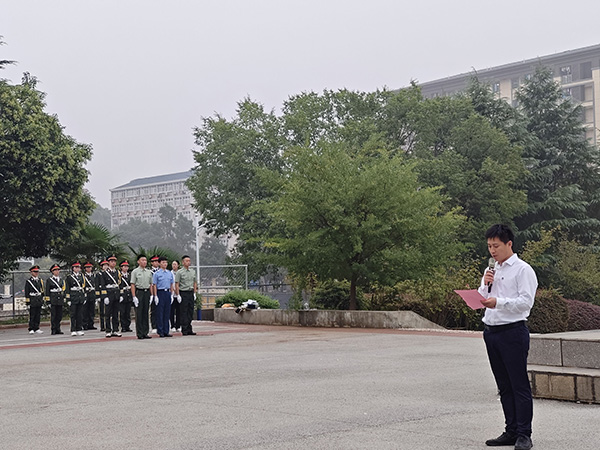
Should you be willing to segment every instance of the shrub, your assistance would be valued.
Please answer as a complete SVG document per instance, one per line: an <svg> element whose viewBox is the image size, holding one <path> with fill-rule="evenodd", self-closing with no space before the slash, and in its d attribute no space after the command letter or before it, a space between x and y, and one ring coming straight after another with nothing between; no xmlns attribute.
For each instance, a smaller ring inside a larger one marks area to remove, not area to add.
<svg viewBox="0 0 600 450"><path fill-rule="evenodd" d="M532 333L551 333L568 331L569 313L567 304L562 296L555 289L538 289L533 307L530 315L528 319L528 326Z"/></svg>
<svg viewBox="0 0 600 450"><path fill-rule="evenodd" d="M558 256L556 266L557 277L552 281L560 290L563 295L571 298L575 298L582 301L591 302L600 305L600 256L597 252L597 248L590 246L583 246L574 241L561 241L558 247Z"/></svg>
<svg viewBox="0 0 600 450"><path fill-rule="evenodd" d="M385 287L376 289L371 298L371 309L386 310L410 310L446 328L469 329L478 330L483 328L481 320L483 310L473 310L466 305L458 295L453 292L454 289L471 289L480 285L481 274L475 262L459 270L452 269L437 272L431 279L402 281L393 287Z"/></svg>
<svg viewBox="0 0 600 450"><path fill-rule="evenodd" d="M345 280L341 281L333 280L326 280L328 281L321 282L316 286L311 297L311 306L321 309L334 310L345 310L349 309L350 290L350 283ZM358 309L365 309L366 303L365 297L359 289L357 289L357 297Z"/></svg>
<svg viewBox="0 0 600 450"><path fill-rule="evenodd" d="M224 296L216 300L215 307L220 308L223 304L228 303L234 304L234 305L239 307L244 302L248 300L254 300L258 302L261 309L278 309L280 306L279 301L275 300L256 291L252 290L234 290L229 292Z"/></svg>
<svg viewBox="0 0 600 450"><path fill-rule="evenodd" d="M568 327L568 331L595 330L600 328L600 306L577 300L568 300L567 298L566 302L569 313Z"/></svg>

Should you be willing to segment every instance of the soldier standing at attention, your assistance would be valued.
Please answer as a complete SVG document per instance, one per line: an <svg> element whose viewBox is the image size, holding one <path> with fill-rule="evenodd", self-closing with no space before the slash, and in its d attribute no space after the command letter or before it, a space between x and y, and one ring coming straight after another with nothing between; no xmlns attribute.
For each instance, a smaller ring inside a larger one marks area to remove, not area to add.
<svg viewBox="0 0 600 450"><path fill-rule="evenodd" d="M131 312L132 298L130 282L130 276L128 272L129 264L127 260L120 263L120 300L119 307L120 305L121 332L132 332L131 328Z"/></svg>
<svg viewBox="0 0 600 450"><path fill-rule="evenodd" d="M132 271L130 285L136 317L136 334L138 339L152 339L148 334L149 330L149 307L151 295L150 290L152 282L152 271L147 268L147 257L141 253L138 257L138 267Z"/></svg>
<svg viewBox="0 0 600 450"><path fill-rule="evenodd" d="M81 265L78 261L72 264L72 273L66 277L65 284L66 285L65 294L67 302L70 308L71 332L71 336L80 336L84 335L83 328L83 308L86 297L85 291L86 283L85 278L81 272Z"/></svg>
<svg viewBox="0 0 600 450"><path fill-rule="evenodd" d="M156 334L157 332L156 315L155 310L156 312L156 307L158 303L158 297L155 295L151 296L150 309L150 318L152 333ZM156 273L159 269L159 259L158 255L153 255L150 260L151 264L151 268L152 274Z"/></svg>
<svg viewBox="0 0 600 450"><path fill-rule="evenodd" d="M105 332L105 306L102 293L103 274L109 267L108 261L104 260L100 264L101 269L96 275L96 283L95 281L96 291L95 293L96 297L96 301L99 305L100 330Z"/></svg>
<svg viewBox="0 0 600 450"><path fill-rule="evenodd" d="M178 297L174 297L174 300L171 305L170 319L171 327L171 332L181 332L181 311L180 306L181 298L177 296ZM176 275L179 269L179 262L175 259L171 264L172 268L171 272L173 275L175 281Z"/></svg>
<svg viewBox="0 0 600 450"><path fill-rule="evenodd" d="M46 288L46 301L49 301L51 306L51 335L60 334L64 334L60 328L63 311L65 283L63 279L60 278L60 267L58 264L54 264L50 269L52 276L47 279Z"/></svg>
<svg viewBox="0 0 600 450"><path fill-rule="evenodd" d="M154 293L158 298L158 303L156 307L156 320L158 335L161 337L173 337L169 332L170 307L172 300L174 281L172 273L166 269L168 264L166 257L160 257L159 259L160 269L153 274L153 285Z"/></svg>
<svg viewBox="0 0 600 450"><path fill-rule="evenodd" d="M44 299L44 287L43 282L39 277L39 265L34 265L29 269L30 271L31 277L26 281L24 291L26 302L29 306L30 317L28 331L29 329L29 334L39 333L40 334L44 332L39 328L40 322L41 311Z"/></svg>
<svg viewBox="0 0 600 450"><path fill-rule="evenodd" d="M119 324L119 320L118 316L120 295L119 291L120 279L119 273L116 269L116 265L117 259L115 255L111 255L107 259L109 266L102 274L101 281L101 293L105 307L105 327L106 337L109 338L114 336L118 337L123 336L118 332Z"/></svg>
<svg viewBox="0 0 600 450"><path fill-rule="evenodd" d="M177 271L175 278L175 291L177 295L177 299L181 307L181 329L182 335L197 335L193 332L191 323L193 318L193 314L195 302L195 297L197 290L197 280L196 271L190 269L191 259L187 254L182 257L183 267Z"/></svg>
<svg viewBox="0 0 600 450"><path fill-rule="evenodd" d="M95 285L95 277L93 273L93 264L87 261L84 265L84 271L83 275L85 279L85 288L84 286L85 299L83 309L83 330L93 330L97 329L94 324L96 292Z"/></svg>

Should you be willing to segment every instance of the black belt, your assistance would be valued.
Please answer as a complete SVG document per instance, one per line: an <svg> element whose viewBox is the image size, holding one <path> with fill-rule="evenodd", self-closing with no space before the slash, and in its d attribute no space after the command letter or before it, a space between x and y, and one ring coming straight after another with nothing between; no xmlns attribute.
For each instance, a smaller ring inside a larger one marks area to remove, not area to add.
<svg viewBox="0 0 600 450"><path fill-rule="evenodd" d="M136 287L136 289L135 287L136 291L149 291L149 288L140 288Z"/></svg>
<svg viewBox="0 0 600 450"><path fill-rule="evenodd" d="M493 325L485 325L485 330L487 331L494 332L498 332L522 326L525 324L525 320L524 320L516 322L507 324L499 325L491 326Z"/></svg>
<svg viewBox="0 0 600 450"><path fill-rule="evenodd" d="M168 289L157 289L157 291L161 291L163 292L170 291L170 288L166 288Z"/></svg>
<svg viewBox="0 0 600 450"><path fill-rule="evenodd" d="M192 290L181 290L181 288L179 292L183 292L188 293L195 292Z"/></svg>

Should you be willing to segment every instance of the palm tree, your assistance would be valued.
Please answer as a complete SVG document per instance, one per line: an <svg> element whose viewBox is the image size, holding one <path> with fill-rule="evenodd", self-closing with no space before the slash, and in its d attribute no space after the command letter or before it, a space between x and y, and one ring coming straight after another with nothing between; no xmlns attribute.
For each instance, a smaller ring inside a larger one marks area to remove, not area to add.
<svg viewBox="0 0 600 450"><path fill-rule="evenodd" d="M124 244L118 241L118 236L111 233L105 226L94 223L87 223L79 232L79 236L70 243L56 250L51 256L57 260L66 263L70 263L77 260L84 261L98 261L105 258L109 255L113 254L119 259L124 259L130 256Z"/></svg>

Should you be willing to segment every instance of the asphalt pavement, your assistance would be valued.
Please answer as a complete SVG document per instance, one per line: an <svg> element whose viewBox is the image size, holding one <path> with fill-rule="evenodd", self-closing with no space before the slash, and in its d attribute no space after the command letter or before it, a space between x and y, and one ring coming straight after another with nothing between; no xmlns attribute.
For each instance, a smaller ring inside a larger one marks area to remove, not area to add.
<svg viewBox="0 0 600 450"><path fill-rule="evenodd" d="M64 324L65 335L51 336L47 326L43 335L28 335L26 328L0 328L0 449L181 449L485 449L485 439L498 436L503 429L503 416L480 333L283 327L193 322L198 335L138 340L130 333L121 338L106 339L100 331L86 332L86 336L70 337ZM598 449L600 445L600 406L534 399L533 449Z"/></svg>

